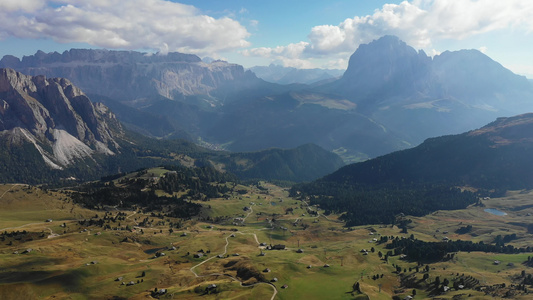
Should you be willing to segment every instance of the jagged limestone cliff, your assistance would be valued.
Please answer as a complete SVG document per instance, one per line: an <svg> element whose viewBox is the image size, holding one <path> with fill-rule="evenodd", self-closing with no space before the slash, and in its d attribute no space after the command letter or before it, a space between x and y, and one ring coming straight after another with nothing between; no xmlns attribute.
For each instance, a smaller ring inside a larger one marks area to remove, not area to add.
<svg viewBox="0 0 533 300"><path fill-rule="evenodd" d="M120 149L113 136L122 131L121 127L114 115L108 108L101 104L93 104L85 94L68 80L63 78L54 78L48 79L44 76L28 76L10 69L0 69L0 135L14 144L26 141L33 143L48 165L59 169L68 165L79 159L89 158L96 153L112 155Z"/></svg>

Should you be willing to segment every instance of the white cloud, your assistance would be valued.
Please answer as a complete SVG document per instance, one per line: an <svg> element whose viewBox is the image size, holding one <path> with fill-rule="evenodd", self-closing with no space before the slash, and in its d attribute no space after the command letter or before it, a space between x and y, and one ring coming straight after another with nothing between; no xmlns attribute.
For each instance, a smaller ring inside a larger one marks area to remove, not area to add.
<svg viewBox="0 0 533 300"><path fill-rule="evenodd" d="M324 68L329 69L346 69L348 65L348 59L339 58L339 59L334 60L330 60L326 62L323 66Z"/></svg>
<svg viewBox="0 0 533 300"><path fill-rule="evenodd" d="M485 46L483 46L479 48L479 51L485 54L487 52L488 48Z"/></svg>
<svg viewBox="0 0 533 300"><path fill-rule="evenodd" d="M11 13L19 11L20 12L30 12L35 11L43 7L44 5L43 1L41 0L2 0L0 3L0 11L7 12Z"/></svg>
<svg viewBox="0 0 533 300"><path fill-rule="evenodd" d="M237 49L249 46L247 39L250 34L239 22L227 17L215 18L201 14L195 7L163 0L93 0L89 1L77 0L50 0L46 1L30 0L1 0L0 5L0 18L3 22L0 26L0 37L39 38L48 38L60 42L82 42L97 46L108 48L139 49L152 49L164 51L177 51L202 55L211 55L218 52Z"/></svg>
<svg viewBox="0 0 533 300"><path fill-rule="evenodd" d="M309 69L316 68L316 67L311 61L303 59L293 58L288 58L279 56L277 60L274 62L277 64L281 64L286 67L292 67L300 69Z"/></svg>
<svg viewBox="0 0 533 300"><path fill-rule="evenodd" d="M279 46L275 48L271 48L265 47L255 48L247 50L243 50L241 53L245 56L273 57L284 57L293 59L300 57L303 52L310 44L306 42L300 42L298 43L290 44L286 46Z"/></svg>
<svg viewBox="0 0 533 300"><path fill-rule="evenodd" d="M309 41L299 57L291 57L302 59L317 57L345 58L355 51L360 44L367 43L384 35L396 35L410 45L418 49L424 49L434 54L433 43L444 40L461 40L469 37L503 29L533 31L533 1L513 0L414 0L401 2L400 4L386 4L372 15L358 16L348 19L337 25L321 25L312 28L308 36ZM275 48L264 48L260 51L262 56L269 53L268 49L277 49L284 46L279 46ZM271 50L270 54L279 60L280 53ZM253 55L255 51L251 49L248 54Z"/></svg>
<svg viewBox="0 0 533 300"><path fill-rule="evenodd" d="M257 20L250 20L249 23L251 27L256 28L258 27L259 23L259 21Z"/></svg>
<svg viewBox="0 0 533 300"><path fill-rule="evenodd" d="M430 49L432 50L428 53L425 53L428 55L432 57L436 56L441 54L441 52L435 49Z"/></svg>

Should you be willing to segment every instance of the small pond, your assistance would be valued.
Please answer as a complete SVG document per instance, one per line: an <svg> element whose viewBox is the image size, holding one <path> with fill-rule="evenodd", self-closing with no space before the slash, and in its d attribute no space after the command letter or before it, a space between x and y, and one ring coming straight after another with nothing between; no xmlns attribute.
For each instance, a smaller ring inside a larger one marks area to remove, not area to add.
<svg viewBox="0 0 533 300"><path fill-rule="evenodd" d="M168 248L166 247L162 247L158 248L154 248L145 250L144 253L149 254L153 254L161 250L164 250Z"/></svg>
<svg viewBox="0 0 533 300"><path fill-rule="evenodd" d="M501 211L496 209L490 208L486 208L488 209L484 209L484 211L494 215L503 216L507 215L507 213Z"/></svg>

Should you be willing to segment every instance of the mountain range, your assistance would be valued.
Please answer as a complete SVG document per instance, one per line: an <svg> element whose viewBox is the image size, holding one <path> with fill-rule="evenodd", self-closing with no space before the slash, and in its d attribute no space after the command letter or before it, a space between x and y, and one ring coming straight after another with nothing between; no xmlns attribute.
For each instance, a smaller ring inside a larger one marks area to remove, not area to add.
<svg viewBox="0 0 533 300"><path fill-rule="evenodd" d="M333 171L344 164L338 156L315 145L309 144L293 149L269 149L253 153L231 153L208 150L185 140L159 140L132 133L124 129L113 113L102 103L92 103L82 91L65 78L48 78L42 75L34 76L25 75L11 69L0 69L0 177L2 181L34 183L55 182L68 178L87 180L110 174L130 171L143 167L149 167L163 164L193 166L206 166L233 173L244 179L263 179L296 181L311 180Z"/></svg>
<svg viewBox="0 0 533 300"><path fill-rule="evenodd" d="M347 162L360 161L414 146L431 137L462 132L480 127L496 118L525 113L533 110L533 85L524 77L516 75L477 50L448 51L431 58L422 51L417 51L395 36L385 36L368 44L363 44L351 55L348 68L340 78L307 85L296 83L284 85L265 81L241 66L221 61L203 62L195 55L172 53L165 55L149 55L132 51L89 50L73 49L60 54L39 52L19 59L13 56L4 56L0 62L0 67L13 68L25 74L67 78L87 93L93 101L102 102L110 107L126 128L159 138L184 138L212 148L234 151L255 151L273 147L292 148L311 143L338 154Z"/></svg>
<svg viewBox="0 0 533 300"><path fill-rule="evenodd" d="M298 83L311 85L314 84L319 84L322 82L336 79L344 74L344 70L336 69L321 69L317 68L311 69L300 69L292 67L286 67L279 65L271 64L268 66L255 66L249 69L263 80L274 83L283 84L291 84Z"/></svg>
<svg viewBox="0 0 533 300"><path fill-rule="evenodd" d="M348 69L341 79L322 88L327 91L340 94L358 105L358 110L390 129L396 130L407 135L407 140L416 144L429 137L462 132L482 126L496 118L529 112L533 109L533 87L525 77L514 74L484 54L476 50L447 51L432 58L428 57L423 51L417 51L394 36L386 36L367 45L363 45L351 56Z"/></svg>

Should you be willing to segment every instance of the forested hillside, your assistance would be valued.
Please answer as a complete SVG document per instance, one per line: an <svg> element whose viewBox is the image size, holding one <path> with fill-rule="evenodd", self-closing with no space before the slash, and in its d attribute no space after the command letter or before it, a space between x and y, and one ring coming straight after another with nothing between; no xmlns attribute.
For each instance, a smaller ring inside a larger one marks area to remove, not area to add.
<svg viewBox="0 0 533 300"><path fill-rule="evenodd" d="M320 204L323 208L337 212L347 211L343 218L350 224L381 223L392 223L395 215L402 213L418 216L437 210L463 208L476 202L476 195L467 191L461 191L458 187L469 186L495 192L511 189L533 188L533 162L530 158L533 154L533 113L509 118L502 118L480 129L463 134L429 139L419 146L412 149L397 152L364 162L346 166L331 174L312 183L293 187L293 196L298 192L310 197L312 203Z"/></svg>

